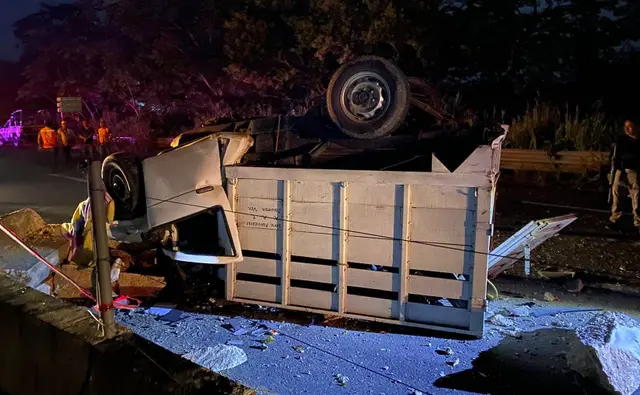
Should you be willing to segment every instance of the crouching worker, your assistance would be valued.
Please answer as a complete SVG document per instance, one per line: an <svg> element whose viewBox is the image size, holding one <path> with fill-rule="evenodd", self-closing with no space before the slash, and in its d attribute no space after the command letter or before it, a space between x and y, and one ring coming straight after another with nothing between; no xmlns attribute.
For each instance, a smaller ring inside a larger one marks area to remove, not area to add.
<svg viewBox="0 0 640 395"><path fill-rule="evenodd" d="M96 263L94 260L94 249L93 228L90 198L80 202L73 215L70 223L66 223L62 225L62 230L63 236L72 242L67 258L67 262L72 262L79 266L89 267L93 267L92 280L92 291L95 296L95 288L97 281L97 272ZM126 270L130 262L125 262L121 259L116 259L112 262L111 275L111 280L117 290L119 273ZM115 204L113 200L106 191L104 203L106 205L107 217L107 223L103 224L107 229L108 234L110 234L109 228L114 219L115 211Z"/></svg>

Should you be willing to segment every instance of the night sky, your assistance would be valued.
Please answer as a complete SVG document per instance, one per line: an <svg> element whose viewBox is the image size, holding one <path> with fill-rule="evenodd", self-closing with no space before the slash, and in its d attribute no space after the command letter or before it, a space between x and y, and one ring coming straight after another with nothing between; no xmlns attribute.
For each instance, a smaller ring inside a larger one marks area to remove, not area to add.
<svg viewBox="0 0 640 395"><path fill-rule="evenodd" d="M55 4L56 3L71 2L74 0L0 0L0 60L17 60L20 54L20 50L16 47L19 43L13 33L13 23L22 18L38 11L41 3L44 2Z"/></svg>

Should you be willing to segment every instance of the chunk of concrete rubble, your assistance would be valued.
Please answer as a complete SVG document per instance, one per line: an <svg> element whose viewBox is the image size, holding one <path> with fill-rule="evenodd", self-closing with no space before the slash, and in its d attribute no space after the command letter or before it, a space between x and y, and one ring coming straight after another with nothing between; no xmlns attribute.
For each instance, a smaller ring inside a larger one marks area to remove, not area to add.
<svg viewBox="0 0 640 395"><path fill-rule="evenodd" d="M0 222L50 263L56 267L65 257L69 247L69 242L62 237L59 227L47 225L41 217L34 211L30 209L22 209L0 218ZM4 271L12 279L32 288L38 288L50 273L50 268L32 255L4 233L0 231L0 270Z"/></svg>
<svg viewBox="0 0 640 395"><path fill-rule="evenodd" d="M221 344L215 345L217 346L196 350L186 354L183 357L197 364L207 368L215 372L220 372L234 368L244 363L248 360L246 353L241 349L239 347Z"/></svg>
<svg viewBox="0 0 640 395"><path fill-rule="evenodd" d="M630 395L640 388L640 324L625 314L614 312L605 312L597 315L575 331L581 342L572 347L567 355L567 361L570 368L585 377L594 380L605 389L611 392L624 395Z"/></svg>
<svg viewBox="0 0 640 395"><path fill-rule="evenodd" d="M492 316L489 320L490 323L496 325L496 326L507 327L515 327L515 324L513 320L501 314L497 314Z"/></svg>

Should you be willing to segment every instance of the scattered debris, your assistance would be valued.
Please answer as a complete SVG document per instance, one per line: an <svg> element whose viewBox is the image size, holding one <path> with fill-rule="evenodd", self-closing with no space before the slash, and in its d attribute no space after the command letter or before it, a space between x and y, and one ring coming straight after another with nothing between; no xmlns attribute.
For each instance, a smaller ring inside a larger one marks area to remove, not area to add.
<svg viewBox="0 0 640 395"><path fill-rule="evenodd" d="M423 395L423 392L413 389L410 395Z"/></svg>
<svg viewBox="0 0 640 395"><path fill-rule="evenodd" d="M497 326L506 327L515 327L515 324L513 320L500 314L496 314L489 319L489 322Z"/></svg>
<svg viewBox="0 0 640 395"><path fill-rule="evenodd" d="M536 305L536 303L531 301L532 302L527 302L517 305L518 306L525 306L530 308Z"/></svg>
<svg viewBox="0 0 640 395"><path fill-rule="evenodd" d="M300 353L304 353L305 351L304 347L300 345L295 346L291 347L296 351Z"/></svg>
<svg viewBox="0 0 640 395"><path fill-rule="evenodd" d="M568 278L573 278L577 272L573 271L541 271L537 273L542 277L547 279Z"/></svg>
<svg viewBox="0 0 640 395"><path fill-rule="evenodd" d="M441 348L436 350L436 353L440 355L445 355L449 356L453 354L453 350L451 348L447 347L445 348Z"/></svg>
<svg viewBox="0 0 640 395"><path fill-rule="evenodd" d="M261 336L265 334L266 330L262 328L255 330L251 332L251 335L254 336Z"/></svg>
<svg viewBox="0 0 640 395"><path fill-rule="evenodd" d="M566 357L569 367L583 376L595 380L606 390L625 395L630 395L637 391L640 386L640 324L625 314L614 312L605 312L595 316L583 326L579 327L576 331L581 343L573 346Z"/></svg>
<svg viewBox="0 0 640 395"><path fill-rule="evenodd" d="M349 381L349 379L347 376L340 374L336 374L334 377L339 386L346 386Z"/></svg>
<svg viewBox="0 0 640 395"><path fill-rule="evenodd" d="M182 311L174 309L173 308L170 312L158 318L158 320L167 322L172 323L174 323L183 319L182 315L183 313Z"/></svg>
<svg viewBox="0 0 640 395"><path fill-rule="evenodd" d="M550 308L538 309L531 311L530 315L534 317L539 317L543 316L560 314L586 312L599 311L603 310L599 308L572 308Z"/></svg>
<svg viewBox="0 0 640 395"><path fill-rule="evenodd" d="M516 329L502 328L496 328L498 333L500 333L504 335L510 336L515 338L518 339L522 338L522 334Z"/></svg>
<svg viewBox="0 0 640 395"><path fill-rule="evenodd" d="M275 341L275 338L271 335L270 335L262 342L265 344L269 344Z"/></svg>
<svg viewBox="0 0 640 395"><path fill-rule="evenodd" d="M219 344L213 347L208 347L204 349L200 349L183 355L184 358L218 373L225 370L231 369L240 365L247 361L248 359L244 351L238 347Z"/></svg>
<svg viewBox="0 0 640 395"><path fill-rule="evenodd" d="M211 304L215 304L216 303L216 299L212 297L208 299Z"/></svg>
<svg viewBox="0 0 640 395"><path fill-rule="evenodd" d="M145 313L152 315L161 317L166 315L172 311L176 306L175 304L170 304L166 305L162 304L157 304L145 310Z"/></svg>
<svg viewBox="0 0 640 395"><path fill-rule="evenodd" d="M458 365L460 361L459 360L457 357L455 360L451 361L447 361L447 364L452 367L454 367Z"/></svg>
<svg viewBox="0 0 640 395"><path fill-rule="evenodd" d="M239 328L233 332L233 335L238 336L244 335L248 333L249 331L247 329L243 328Z"/></svg>
<svg viewBox="0 0 640 395"><path fill-rule="evenodd" d="M254 345L249 347L249 348L254 349L260 350L262 351L266 351L268 347L266 345L262 344L258 345Z"/></svg>
<svg viewBox="0 0 640 395"><path fill-rule="evenodd" d="M584 283L579 279L571 279L573 280L566 281L563 285L564 289L571 293L578 293L582 291L584 287Z"/></svg>
<svg viewBox="0 0 640 395"><path fill-rule="evenodd" d="M528 317L530 314L530 308L527 306L518 306L507 309L507 310L510 316L517 317Z"/></svg>
<svg viewBox="0 0 640 395"><path fill-rule="evenodd" d="M559 299L553 295L553 294L549 292L545 292L544 295L544 299L548 302L560 301L559 300Z"/></svg>
<svg viewBox="0 0 640 395"><path fill-rule="evenodd" d="M229 345L236 346L241 346L245 343L241 340L230 340L225 344Z"/></svg>
<svg viewBox="0 0 640 395"><path fill-rule="evenodd" d="M382 370L389 370L389 367L388 366L384 366L383 368L382 366Z"/></svg>

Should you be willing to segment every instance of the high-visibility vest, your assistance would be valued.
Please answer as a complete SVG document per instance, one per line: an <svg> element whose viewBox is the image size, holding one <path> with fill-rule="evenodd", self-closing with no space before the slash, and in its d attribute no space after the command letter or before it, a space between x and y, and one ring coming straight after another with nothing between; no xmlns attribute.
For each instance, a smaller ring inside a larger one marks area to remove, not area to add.
<svg viewBox="0 0 640 395"><path fill-rule="evenodd" d="M110 137L110 132L108 128L106 127L100 127L98 130L98 141L100 145L105 144L109 141Z"/></svg>
<svg viewBox="0 0 640 395"><path fill-rule="evenodd" d="M42 144L42 147L46 149L53 148L57 145L57 141L56 132L52 129L48 127L46 127L41 129L39 133Z"/></svg>

